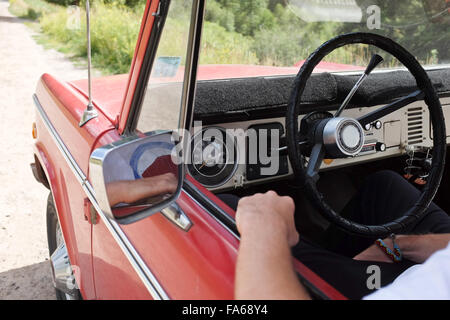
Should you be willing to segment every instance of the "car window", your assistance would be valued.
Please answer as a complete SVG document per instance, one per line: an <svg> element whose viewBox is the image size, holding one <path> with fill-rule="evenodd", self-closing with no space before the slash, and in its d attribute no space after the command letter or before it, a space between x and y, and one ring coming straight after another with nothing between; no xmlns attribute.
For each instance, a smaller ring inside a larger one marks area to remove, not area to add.
<svg viewBox="0 0 450 320"><path fill-rule="evenodd" d="M338 35L356 31L377 33L388 37L398 42L417 57L424 66L450 64L449 32L450 22L450 1L446 0L293 0L207 0L203 32L198 79L201 80L295 74L306 58L322 43ZM372 54L380 52L371 46L363 45L350 45L337 50L325 58L316 68L316 72L330 72L364 70ZM380 68L392 68L400 66L399 62L385 54L386 58Z"/></svg>
<svg viewBox="0 0 450 320"><path fill-rule="evenodd" d="M184 68L187 50L190 21L192 9L192 1L188 0L171 0L164 28L162 32L149 81L137 125L137 130L141 132L147 132L155 130L172 130L178 128L179 116L181 103L184 74Z"/></svg>

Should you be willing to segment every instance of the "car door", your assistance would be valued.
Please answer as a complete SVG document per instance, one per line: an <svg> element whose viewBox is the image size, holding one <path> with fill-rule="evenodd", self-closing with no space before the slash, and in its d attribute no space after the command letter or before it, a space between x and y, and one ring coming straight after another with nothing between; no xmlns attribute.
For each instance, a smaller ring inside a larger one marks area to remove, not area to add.
<svg viewBox="0 0 450 320"><path fill-rule="evenodd" d="M92 243L93 265L97 299L149 299L188 298L192 299L209 298L233 298L234 264L237 252L238 239L226 229L221 221L211 216L202 204L198 203L187 187L183 189L175 205L149 217L124 226L99 214L93 224ZM184 108L192 97L188 93L195 65L194 61L195 41L200 41L195 26L202 17L204 1L163 0L156 7L151 4L147 14L145 26L141 31L140 40L133 64L130 79L136 79L130 108L123 106L128 120L120 119L125 125L123 132L147 133L156 130L168 130L175 129L189 117L189 108ZM99 142L98 146L125 138L116 131L104 135ZM147 30L156 15L156 18L153 31ZM180 224L177 217L182 216L185 224ZM187 183L194 189L195 180ZM140 73L136 78L132 73L136 71ZM140 106L133 105L136 101L140 101ZM147 72L147 78L141 74ZM137 100L141 88L141 96ZM139 57L143 53L141 61Z"/></svg>

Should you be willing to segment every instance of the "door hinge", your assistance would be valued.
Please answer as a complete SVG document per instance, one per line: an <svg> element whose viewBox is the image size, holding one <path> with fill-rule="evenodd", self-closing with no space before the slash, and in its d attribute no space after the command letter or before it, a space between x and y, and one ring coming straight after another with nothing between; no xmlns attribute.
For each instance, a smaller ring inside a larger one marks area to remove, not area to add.
<svg viewBox="0 0 450 320"><path fill-rule="evenodd" d="M98 220L98 215L96 210L88 198L85 198L84 201L84 216L86 221L88 221L88 223L93 225L97 224Z"/></svg>

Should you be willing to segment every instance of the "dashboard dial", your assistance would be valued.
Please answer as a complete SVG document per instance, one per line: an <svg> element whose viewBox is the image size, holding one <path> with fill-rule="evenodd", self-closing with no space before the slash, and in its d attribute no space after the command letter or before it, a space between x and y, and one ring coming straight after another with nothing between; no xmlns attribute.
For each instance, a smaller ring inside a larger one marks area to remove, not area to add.
<svg viewBox="0 0 450 320"><path fill-rule="evenodd" d="M235 171L237 164L237 150L234 138L227 134L223 128L215 127L209 127L204 129L193 137L191 144L191 153L190 162L188 166L189 173L200 183L208 187L216 187L222 185L228 181Z"/></svg>

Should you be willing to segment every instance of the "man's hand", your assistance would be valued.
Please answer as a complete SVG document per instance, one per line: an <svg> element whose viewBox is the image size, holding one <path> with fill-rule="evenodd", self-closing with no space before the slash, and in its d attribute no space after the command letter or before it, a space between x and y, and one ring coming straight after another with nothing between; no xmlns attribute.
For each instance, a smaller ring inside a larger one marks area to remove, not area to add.
<svg viewBox="0 0 450 320"><path fill-rule="evenodd" d="M166 173L161 175L134 180L128 180L109 182L106 187L109 201L110 201L110 206L112 207L122 202L130 204L143 199L164 194L171 194L175 193L178 185L178 178L172 173Z"/></svg>
<svg viewBox="0 0 450 320"><path fill-rule="evenodd" d="M299 240L299 235L295 227L294 218L295 205L293 199L286 196L282 197L277 195L274 191L270 191L264 194L259 193L249 197L244 197L239 201L236 214L236 222L238 230L242 237L270 238L275 235L283 235L286 239L289 246L294 246Z"/></svg>
<svg viewBox="0 0 450 320"><path fill-rule="evenodd" d="M239 201L236 216L236 223L241 236L235 279L235 299L309 299L309 295L300 283L294 270L290 248L298 242L299 236L295 228L294 219L294 212L295 208L293 200L289 197L281 197L272 191L262 194L256 194L250 197L243 198Z"/></svg>
<svg viewBox="0 0 450 320"><path fill-rule="evenodd" d="M424 235L398 235L395 240L401 251L404 258L417 263L424 263L433 253L446 247L450 240L450 234L426 234ZM373 245L353 258L356 260L386 262L393 262L391 258L386 255L384 251L376 245ZM392 238L386 238L384 241L389 248L393 250Z"/></svg>
<svg viewBox="0 0 450 320"><path fill-rule="evenodd" d="M393 261L378 245L374 244L354 257L354 260L368 261L381 262L393 263ZM388 238L383 240L388 247L392 250L393 250L392 238Z"/></svg>

